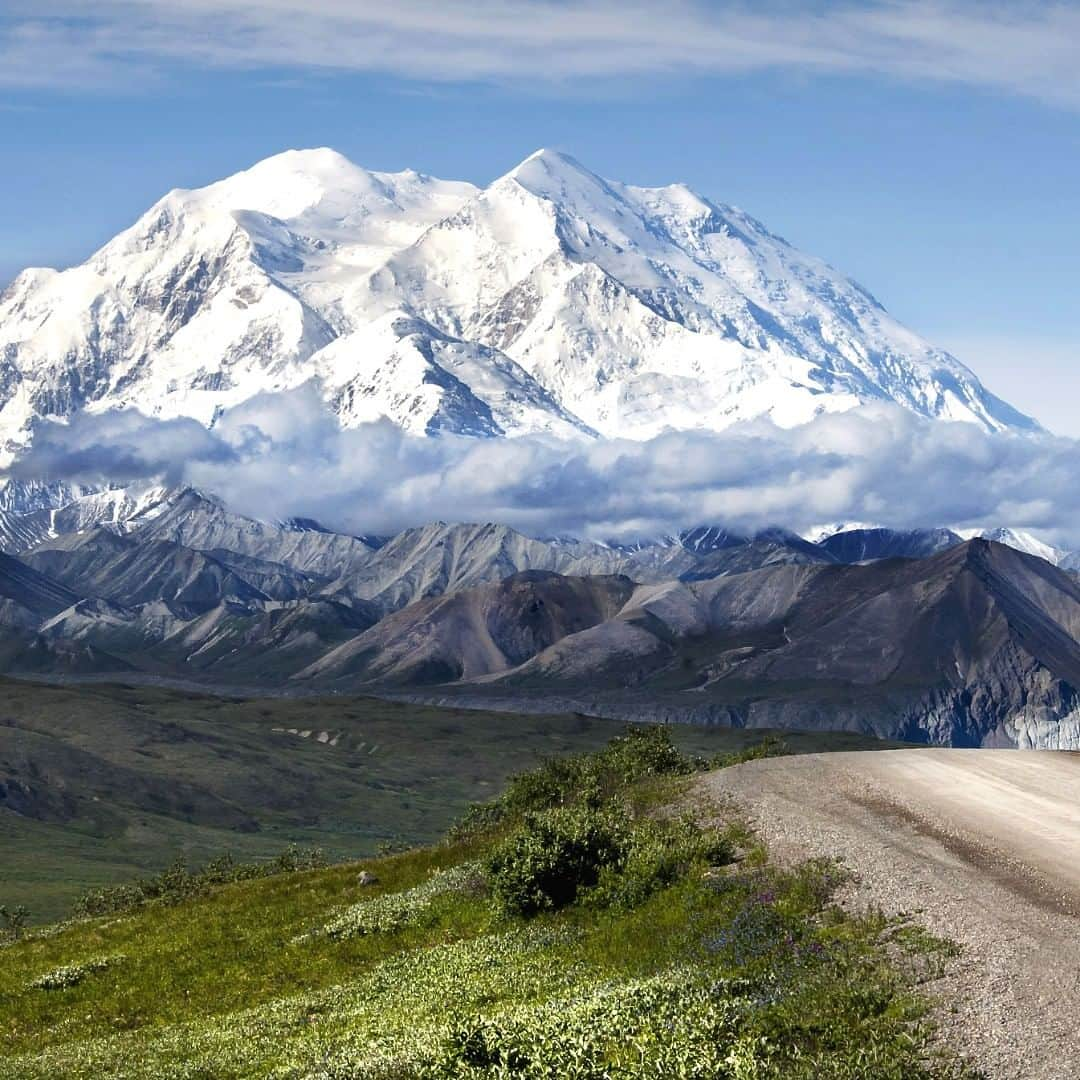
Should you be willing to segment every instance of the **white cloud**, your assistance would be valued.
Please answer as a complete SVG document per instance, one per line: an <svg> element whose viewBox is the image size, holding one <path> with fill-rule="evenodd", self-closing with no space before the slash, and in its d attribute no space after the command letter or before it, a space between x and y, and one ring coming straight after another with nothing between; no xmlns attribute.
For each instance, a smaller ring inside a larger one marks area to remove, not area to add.
<svg viewBox="0 0 1080 1080"><path fill-rule="evenodd" d="M267 519L309 515L345 532L387 532L436 519L504 522L534 534L568 533L599 538L654 534L706 522L750 529L776 524L799 530L830 520L868 520L899 527L949 524L960 527L1004 524L1034 530L1062 546L1080 548L1079 441L1062 438L988 434L976 426L927 421L894 406L875 406L823 417L789 431L763 421L740 424L721 432L674 432L643 442L621 440L569 443L540 437L499 440L413 438L386 421L342 432L310 389L272 397L257 398L225 415L212 433L187 420L156 421L133 413L80 414L68 425L42 425L32 450L12 470L18 477L94 483L163 477L218 493L237 511Z"/></svg>
<svg viewBox="0 0 1080 1080"><path fill-rule="evenodd" d="M1080 11L1072 4L1039 2L1024 4L987 3L965 0L884 0L823 5L804 0L764 3L676 0L663 4L632 0L397 0L102 0L91 8L80 0L8 0L0 24L0 84L11 86L115 84L181 63L240 69L310 69L383 72L411 79L549 84L579 80L726 74L774 69L830 73L864 73L992 88L1074 107L1080 105Z"/></svg>

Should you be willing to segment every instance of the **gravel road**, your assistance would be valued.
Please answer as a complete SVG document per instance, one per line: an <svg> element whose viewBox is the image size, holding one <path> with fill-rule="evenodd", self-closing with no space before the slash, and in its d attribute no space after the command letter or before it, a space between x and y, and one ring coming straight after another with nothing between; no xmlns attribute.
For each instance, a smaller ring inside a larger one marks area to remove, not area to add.
<svg viewBox="0 0 1080 1080"><path fill-rule="evenodd" d="M920 924L959 943L963 950L946 977L933 985L946 1040L968 1055L995 1080L1080 1080L1080 753L977 750L919 749L782 757L747 763L705 776L700 785L709 797L733 798L743 808L776 857L786 861L821 855L840 858L856 875L843 900L848 906L878 908L888 913L917 912Z"/></svg>

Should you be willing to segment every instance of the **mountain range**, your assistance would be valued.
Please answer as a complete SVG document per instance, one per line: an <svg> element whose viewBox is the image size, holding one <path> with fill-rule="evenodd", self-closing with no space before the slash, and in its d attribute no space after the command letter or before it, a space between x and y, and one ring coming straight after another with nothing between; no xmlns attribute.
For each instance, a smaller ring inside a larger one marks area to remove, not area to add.
<svg viewBox="0 0 1080 1080"><path fill-rule="evenodd" d="M923 559L891 558L853 566L795 562L703 580L640 585L623 576L574 580L538 572L520 574L499 583L411 605L329 652L296 679L387 685L451 684L435 701L508 702L522 695L609 715L742 726L848 730L949 745L1079 746L1080 741L1080 582L1074 576L1002 544L976 539Z"/></svg>
<svg viewBox="0 0 1080 1080"><path fill-rule="evenodd" d="M49 509L35 489L9 502L35 508L0 512L6 554L0 557L0 672L28 675L162 678L290 693L353 691L418 695L432 701L749 726L835 728L945 744L1072 745L1080 741L1080 580L1064 566L1000 542L1003 537L1032 548L1037 539L1008 533L968 540L949 530L846 529L813 542L777 528L746 536L709 526L628 546L565 538L533 539L499 524L435 523L387 537L352 537L331 532L312 521L267 522L244 518L197 490L153 489L76 494L66 506Z"/></svg>
<svg viewBox="0 0 1080 1080"><path fill-rule="evenodd" d="M866 403L888 402L935 421L968 421L987 431L1039 434L1040 426L991 394L963 364L899 324L866 290L740 211L677 185L645 189L601 178L568 155L542 149L484 188L415 173L371 173L328 149L286 152L202 189L171 192L79 267L25 270L0 296L0 468L21 457L43 423L124 408L215 427L231 408L306 385L343 429L387 419L413 436L492 438L529 434L543 440L645 439L669 430L716 429L760 417L785 428ZM755 726L836 727L948 744L1074 745L1080 742L1079 556L1014 530L886 529L867 524L827 527L808 538L776 527L744 535L713 523L631 543L525 535L498 523L429 522L391 536L339 534L310 519L256 520L195 489L152 482L88 489L45 478L0 487L0 672L27 675L162 678L299 693L360 689L505 706Z"/></svg>
<svg viewBox="0 0 1080 1080"><path fill-rule="evenodd" d="M0 453L6 462L27 446L41 420L65 420L77 411L133 408L158 417L193 417L209 427L226 410L256 396L314 382L328 408L345 428L386 416L413 434L605 436L647 437L667 429L718 428L764 415L785 427L866 402L891 401L927 417L973 421L987 429L1038 430L1038 425L987 391L965 365L897 323L868 292L817 258L803 254L742 211L696 194L682 184L647 189L603 179L567 155L542 149L483 189L419 174L369 172L329 149L285 152L204 189L172 191L82 264L66 270L26 269L0 296Z"/></svg>

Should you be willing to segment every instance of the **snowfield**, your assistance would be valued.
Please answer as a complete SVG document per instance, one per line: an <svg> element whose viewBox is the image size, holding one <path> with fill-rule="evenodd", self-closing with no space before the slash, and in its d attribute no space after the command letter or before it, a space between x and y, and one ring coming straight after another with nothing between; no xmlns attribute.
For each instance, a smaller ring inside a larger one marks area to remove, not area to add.
<svg viewBox="0 0 1080 1080"><path fill-rule="evenodd" d="M83 264L67 270L28 269L0 297L0 453L5 461L27 444L38 419L65 419L77 411L132 408L161 417L186 416L211 426L222 411L254 397L314 382L343 427L387 416L411 433L649 437L667 429L723 428L739 420L766 416L785 427L866 402L892 401L927 417L976 422L988 430L1037 430L1037 425L989 393L967 367L897 323L868 292L816 258L801 253L740 210L706 199L680 184L650 190L603 179L565 155L542 149L483 190L411 172L371 173L329 149L284 152L204 189L171 192Z"/></svg>

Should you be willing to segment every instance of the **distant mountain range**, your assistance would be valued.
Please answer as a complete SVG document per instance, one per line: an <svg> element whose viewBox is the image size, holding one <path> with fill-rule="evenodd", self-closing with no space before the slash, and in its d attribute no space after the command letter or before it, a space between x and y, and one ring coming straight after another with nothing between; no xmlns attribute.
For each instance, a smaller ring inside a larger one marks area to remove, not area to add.
<svg viewBox="0 0 1080 1080"><path fill-rule="evenodd" d="M644 189L601 178L567 155L541 150L483 189L415 173L371 173L328 149L285 152L204 189L171 192L81 265L67 270L26 269L0 297L0 465L27 445L39 420L67 418L80 409L134 408L161 417L187 416L211 426L222 411L255 396L314 382L343 427L386 416L414 434L492 436L529 433L647 437L668 429L719 429L739 420L767 415L784 427L867 402L891 401L926 417L972 421L988 429L1038 430L1038 425L991 394L963 364L897 323L868 292L820 260L799 252L744 212L698 195L682 184Z"/></svg>
<svg viewBox="0 0 1080 1080"><path fill-rule="evenodd" d="M860 565L790 563L698 581L638 586L625 577L571 579L538 571L412 605L386 618L298 673L296 679L343 686L444 684L449 690L427 700L506 704L524 698L634 719L659 719L745 726L845 729L945 745L1080 746L1080 581L1044 561L979 538L924 559L891 558Z"/></svg>
<svg viewBox="0 0 1080 1080"><path fill-rule="evenodd" d="M636 545L531 538L502 525L435 523L387 537L353 537L330 532L314 521L264 522L244 518L194 489L57 493L9 489L0 522L0 672L62 676L124 674L296 691L364 689L512 708L567 708L604 715L764 726L835 727L951 744L1080 745L1080 580L1067 568L1076 558L1047 548L1054 561L1016 549L1040 544L1035 538L997 530L994 539L966 539L947 529L900 531L864 527L829 533L815 542L776 528L747 536L710 526Z"/></svg>

